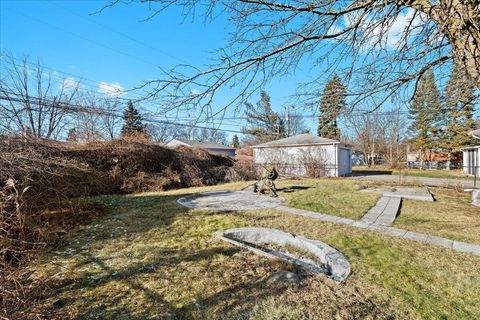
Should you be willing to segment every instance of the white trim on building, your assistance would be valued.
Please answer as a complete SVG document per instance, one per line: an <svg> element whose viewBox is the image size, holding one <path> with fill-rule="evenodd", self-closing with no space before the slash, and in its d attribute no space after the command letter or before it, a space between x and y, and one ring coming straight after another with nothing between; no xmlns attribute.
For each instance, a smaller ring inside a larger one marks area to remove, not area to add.
<svg viewBox="0 0 480 320"><path fill-rule="evenodd" d="M480 146L473 146L475 147L470 147L462 149L463 153L463 171L467 174L480 176Z"/></svg>
<svg viewBox="0 0 480 320"><path fill-rule="evenodd" d="M463 171L469 175L473 175L480 176L480 145L477 146L467 147L463 149ZM471 136L477 139L480 139L480 129L470 132Z"/></svg>

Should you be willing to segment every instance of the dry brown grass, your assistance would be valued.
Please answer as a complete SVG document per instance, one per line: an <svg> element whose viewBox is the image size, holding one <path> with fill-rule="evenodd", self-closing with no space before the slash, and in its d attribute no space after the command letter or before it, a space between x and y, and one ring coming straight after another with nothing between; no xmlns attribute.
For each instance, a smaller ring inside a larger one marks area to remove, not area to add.
<svg viewBox="0 0 480 320"><path fill-rule="evenodd" d="M78 145L42 140L26 140L16 137L0 137L0 292L1 296L0 305L7 314L20 307L19 304L29 305L29 293L35 291L36 283L24 279L25 273L19 270L28 259L39 250L53 244L78 224L87 223L100 212L99 208L91 206L84 198L92 195L160 190L189 186L213 185L226 180L233 164L231 159L210 154L204 150L192 149L183 149L173 150L143 141L120 141L83 145Z"/></svg>
<svg viewBox="0 0 480 320"><path fill-rule="evenodd" d="M431 191L435 198L435 202L431 203L429 202L410 200L402 200L402 205L399 217L395 221L394 226L401 228L419 232L427 233L451 239L480 244L480 208L474 207L471 203L471 194L451 189L437 188L432 188Z"/></svg>
<svg viewBox="0 0 480 320"><path fill-rule="evenodd" d="M110 209L93 223L69 235L64 244L35 262L31 267L35 278L47 279L55 294L38 296L34 307L50 319L94 319L142 319L155 318L178 319L424 319L475 319L480 317L480 257L381 235L368 231L292 215L273 210L264 210L226 213L187 209L177 205L176 200L179 195L215 189L237 189L243 187L245 183L230 185L188 189L128 196L105 196L97 199ZM264 280L271 272L292 268L287 265L263 258L239 249L212 236L214 232L228 227L255 226L271 227L327 242L343 252L351 263L353 273L344 284L338 284L321 275L303 279L299 285L269 285Z"/></svg>

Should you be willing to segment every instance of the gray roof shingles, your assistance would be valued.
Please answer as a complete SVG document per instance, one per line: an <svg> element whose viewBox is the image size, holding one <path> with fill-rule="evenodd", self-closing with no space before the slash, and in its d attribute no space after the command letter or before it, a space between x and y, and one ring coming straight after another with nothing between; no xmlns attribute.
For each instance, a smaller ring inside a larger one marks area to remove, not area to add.
<svg viewBox="0 0 480 320"><path fill-rule="evenodd" d="M192 147L210 149L220 149L231 150L235 150L235 148L223 145L218 143L206 141L193 140L181 139L174 139L176 140L186 144Z"/></svg>
<svg viewBox="0 0 480 320"><path fill-rule="evenodd" d="M273 141L253 146L253 148L260 147L275 147L284 146L303 145L326 144L340 143L339 141L335 140L312 135L307 133L308 134L301 134Z"/></svg>

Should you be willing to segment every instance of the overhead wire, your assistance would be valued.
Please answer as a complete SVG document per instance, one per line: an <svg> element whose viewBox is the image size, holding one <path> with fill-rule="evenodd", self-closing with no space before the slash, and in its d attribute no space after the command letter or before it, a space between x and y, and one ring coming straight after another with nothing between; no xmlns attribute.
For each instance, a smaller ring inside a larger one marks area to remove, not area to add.
<svg viewBox="0 0 480 320"><path fill-rule="evenodd" d="M71 112L102 115L106 115L118 118L123 118L122 114L94 107L68 103L31 96L29 96L29 104L44 105L48 103L50 108L51 107ZM192 124L176 122L165 120L161 120L148 118L144 118L143 121L149 123L165 124L169 125L210 130L215 131L219 131L235 133L244 133L243 131L218 128L196 125L198 124ZM0 100L21 103L25 103L25 99L20 97L20 95L10 92L5 93L15 95L18 97L15 97L0 95ZM29 107L28 109L34 111L38 111L40 110Z"/></svg>

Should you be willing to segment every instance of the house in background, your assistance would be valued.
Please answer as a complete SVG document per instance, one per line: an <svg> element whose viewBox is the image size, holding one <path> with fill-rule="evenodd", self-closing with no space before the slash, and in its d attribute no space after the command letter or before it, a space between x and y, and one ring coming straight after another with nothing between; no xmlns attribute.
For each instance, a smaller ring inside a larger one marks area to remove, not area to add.
<svg viewBox="0 0 480 320"><path fill-rule="evenodd" d="M235 157L236 152L235 148L223 145L218 143L212 142L195 140L179 139L174 139L165 145L168 147L175 148L181 146L196 148L200 148L206 150L210 153L224 156Z"/></svg>
<svg viewBox="0 0 480 320"><path fill-rule="evenodd" d="M464 172L470 175L475 175L480 176L480 145L476 145L478 146L467 147L463 149L463 168ZM475 138L480 140L480 129L470 132L470 135Z"/></svg>
<svg viewBox="0 0 480 320"><path fill-rule="evenodd" d="M447 169L448 165L448 153L443 152L439 151L427 151L423 156L423 169ZM408 168L413 169L419 169L421 161L421 153L418 151L414 152L407 152L407 164ZM462 166L462 152L456 152L451 154L450 161L450 169L460 169Z"/></svg>
<svg viewBox="0 0 480 320"><path fill-rule="evenodd" d="M278 171L281 175L292 176L342 176L351 174L352 170L352 148L338 141L308 134L301 134L294 136L253 146L252 145L254 163L256 167L262 167L270 165L275 166Z"/></svg>

